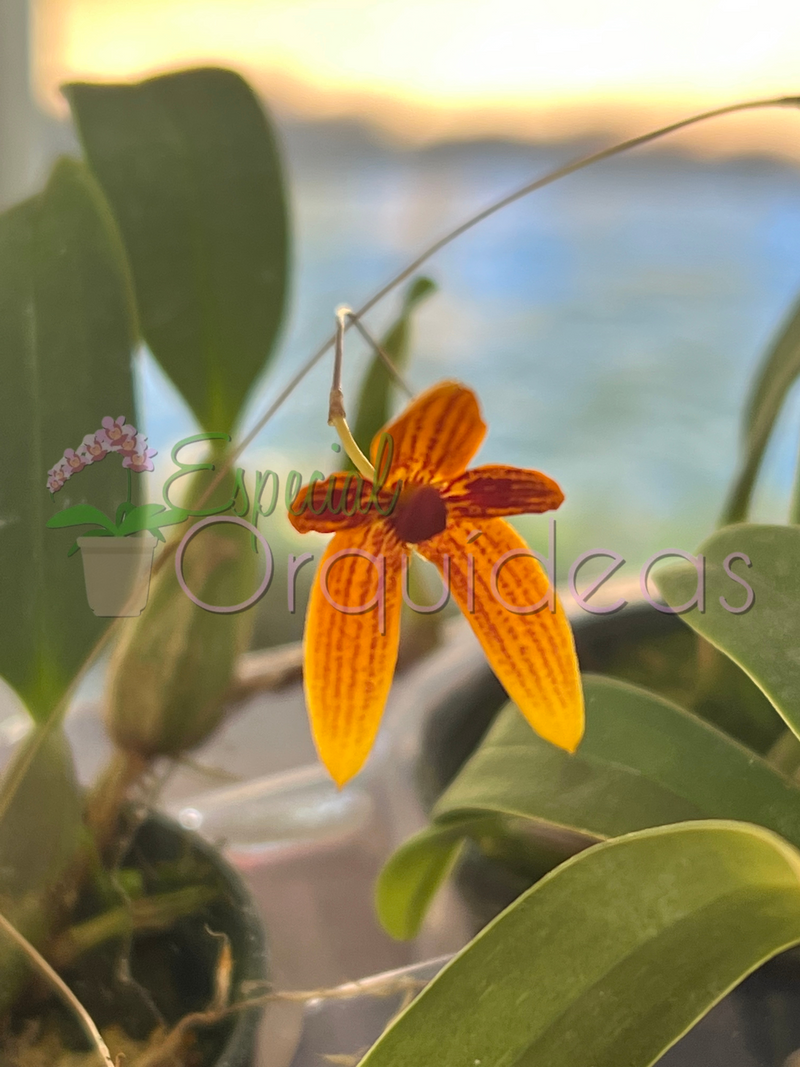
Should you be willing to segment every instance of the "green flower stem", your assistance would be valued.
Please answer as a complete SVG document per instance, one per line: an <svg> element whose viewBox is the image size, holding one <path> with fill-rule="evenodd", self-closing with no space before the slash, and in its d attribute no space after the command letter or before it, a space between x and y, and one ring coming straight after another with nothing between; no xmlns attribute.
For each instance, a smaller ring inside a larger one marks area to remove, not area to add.
<svg viewBox="0 0 800 1067"><path fill-rule="evenodd" d="M346 453L362 476L371 481L375 481L375 472L373 466L359 448L347 423L344 405L342 385L343 344L346 320L353 314L347 306L341 306L336 310L337 326L332 386L329 399L329 413L328 424L334 427L344 447Z"/></svg>

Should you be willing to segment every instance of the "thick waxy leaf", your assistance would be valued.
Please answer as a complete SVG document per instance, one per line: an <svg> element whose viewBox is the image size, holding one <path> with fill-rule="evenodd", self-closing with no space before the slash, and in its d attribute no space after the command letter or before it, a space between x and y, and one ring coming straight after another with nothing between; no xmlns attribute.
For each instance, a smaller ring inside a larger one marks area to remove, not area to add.
<svg viewBox="0 0 800 1067"><path fill-rule="evenodd" d="M131 289L119 237L104 201L92 178L77 162L61 160L43 194L0 216L0 345L4 374L0 403L4 448L0 505L0 673L15 687L35 716L45 718L104 627L87 605L80 559L66 558L74 534L46 529L47 521L73 505L90 504L111 515L126 494L126 477L117 454L76 473L52 500L45 486L48 471L68 448L76 449L86 435L95 433L105 415L134 415L131 358L135 332Z"/></svg>
<svg viewBox="0 0 800 1067"><path fill-rule="evenodd" d="M584 677L587 727L584 739L573 756L536 737L513 705L507 705L479 748L434 808L432 827L405 843L383 870L378 887L378 908L383 923L395 937L414 936L431 898L466 836L477 840L483 848L533 876L541 873L542 848L549 849L554 861L591 842L645 828L689 819L734 818L757 823L774 830L800 847L800 789L749 750L710 725L653 694L607 677Z"/></svg>
<svg viewBox="0 0 800 1067"><path fill-rule="evenodd" d="M727 822L697 822L648 830L596 846L564 863L516 901L457 956L390 1027L362 1061L362 1067L465 1067L649 1067L727 992L765 960L800 941L800 855L777 836L751 825Z"/></svg>
<svg viewBox="0 0 800 1067"><path fill-rule="evenodd" d="M391 396L396 384L383 359L376 353L373 358L361 388L356 407L357 414L353 430L355 438L364 450L368 449L374 437L391 418ZM379 343L398 371L402 372L409 360L413 314L418 305L435 292L437 287L431 279L423 276L414 280L406 291L400 315ZM345 457L344 469L355 469L350 461Z"/></svg>
<svg viewBox="0 0 800 1067"><path fill-rule="evenodd" d="M793 731L800 737L800 664L796 651L800 646L800 534L799 527L742 524L723 528L701 545L698 551L706 560L706 608L703 613L694 608L683 616L685 621L738 664L758 684ZM691 600L697 583L695 567L679 565L665 570L655 576L658 586L668 603L675 606ZM739 615L728 610L719 598L724 598L730 607L743 607L747 602L747 591L729 576L730 569L752 588L754 600L750 609ZM748 568L743 561L725 563L732 554L745 554L752 565Z"/></svg>
<svg viewBox="0 0 800 1067"><path fill-rule="evenodd" d="M288 241L285 193L279 153L272 126L248 85L232 71L202 68L159 77L132 85L70 85L66 91L88 159L107 196L120 226L132 267L144 337L206 430L230 432L245 397L273 350L284 312L288 265Z"/></svg>
<svg viewBox="0 0 800 1067"><path fill-rule="evenodd" d="M788 394L800 372L800 301L793 309L766 353L752 389L745 416L742 464L728 499L722 521L727 524L743 521L747 516L754 485L773 429Z"/></svg>

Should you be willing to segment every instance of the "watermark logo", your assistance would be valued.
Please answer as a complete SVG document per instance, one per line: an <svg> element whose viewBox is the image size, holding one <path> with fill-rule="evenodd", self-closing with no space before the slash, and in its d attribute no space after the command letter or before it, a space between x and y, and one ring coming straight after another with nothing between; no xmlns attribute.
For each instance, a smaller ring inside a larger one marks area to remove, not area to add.
<svg viewBox="0 0 800 1067"><path fill-rule="evenodd" d="M47 528L58 529L83 526L89 529L73 543L67 555L81 551L88 601L95 614L102 617L136 616L141 613L148 599L149 579L156 540L165 541L162 528L185 521L187 514L183 509L159 505L133 503L133 476L154 470L153 458L157 453L148 446L147 438L123 417L106 416L96 431L85 436L77 449L67 448L61 458L47 473L47 488L53 498L75 476L89 466L105 461L108 457L119 456L127 476L127 495L116 508L113 517L91 504L78 504L58 512L47 521Z"/></svg>
<svg viewBox="0 0 800 1067"><path fill-rule="evenodd" d="M75 505L50 518L47 527L62 528L82 525L92 527L74 543L68 554L81 550L89 604L98 616L139 615L146 605L155 540L164 540L162 528L199 518L185 533L175 553L175 572L183 593L201 609L218 614L232 614L251 609L267 593L276 569L270 543L257 524L274 513L280 496L281 479L275 470L256 471L252 495L244 468L235 469L232 497L217 507L191 510L174 503L170 495L179 479L216 468L212 462L188 463L180 457L186 446L217 441L231 442L228 433L203 433L181 439L170 451L175 469L163 486L164 504L132 504L132 475L153 470L154 451L148 447L147 439L121 416L103 418L101 428L85 437L77 450L67 449L59 462L47 473L47 487L53 495L86 466L118 454L127 473L127 494L112 518L91 505ZM235 524L251 534L253 549L262 551L266 565L258 587L242 602L224 607L203 602L189 587L183 570L187 546L212 525ZM299 471L291 470L286 480L284 499L287 511L299 516L306 507L315 514L365 514L372 510L390 521L403 487L401 480L388 484L394 445L390 435L382 435L376 457L374 483L366 483L356 471L343 475L337 496L330 479L324 498L313 489L327 477L318 470L306 482ZM505 610L523 616L556 609L556 518L550 517L547 557L527 547L513 548L493 560L481 590ZM346 615L377 611L380 632L385 633L387 580L387 559L358 548L347 548L328 557L319 574L320 589L332 607ZM659 612L681 615L695 609L702 613L706 607L706 560L679 549L666 549L651 556L639 570L639 590L643 599ZM569 567L567 587L577 608L595 615L613 615L629 603L622 596L610 604L598 603L597 593L627 562L619 553L599 548L580 554ZM417 613L431 614L443 610L450 600L452 571L466 576L466 612L475 613L475 555L470 549L483 534L478 528L468 538L463 560L446 554L441 561L442 594L434 605L419 605L410 598L408 583L409 552L402 555L400 585L403 601ZM668 606L652 595L649 578L656 564L669 558L682 559L696 570L695 594L683 605ZM512 603L500 590L503 569L520 557L538 561L547 579L546 593L535 603L523 605ZM374 569L374 582L363 602L343 604L335 599L329 587L330 571L342 560L355 557L365 559ZM755 592L744 576L732 570L735 563L753 567L745 553L733 552L722 562L725 574L733 584L728 596L718 596L722 608L735 616L749 611L755 600ZM298 556L288 552L286 562L287 611L296 611L296 579L301 568L315 559L308 551ZM609 564L583 588L579 588L581 570L592 561L608 559Z"/></svg>

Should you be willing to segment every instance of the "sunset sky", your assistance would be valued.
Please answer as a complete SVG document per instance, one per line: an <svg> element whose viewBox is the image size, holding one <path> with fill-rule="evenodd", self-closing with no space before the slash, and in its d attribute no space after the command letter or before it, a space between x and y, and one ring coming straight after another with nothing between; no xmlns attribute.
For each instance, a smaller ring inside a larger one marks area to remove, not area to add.
<svg viewBox="0 0 800 1067"><path fill-rule="evenodd" d="M589 131L629 133L698 109L753 96L800 93L800 4L785 0L515 0L34 0L36 90L54 108L58 83L75 78L125 79L173 66L201 62L223 63L241 69L283 109L301 116L356 115L374 122L392 136L418 141L490 132L528 139L568 136ZM765 149L800 156L800 117L776 112L731 118L682 137L685 144L714 151Z"/></svg>

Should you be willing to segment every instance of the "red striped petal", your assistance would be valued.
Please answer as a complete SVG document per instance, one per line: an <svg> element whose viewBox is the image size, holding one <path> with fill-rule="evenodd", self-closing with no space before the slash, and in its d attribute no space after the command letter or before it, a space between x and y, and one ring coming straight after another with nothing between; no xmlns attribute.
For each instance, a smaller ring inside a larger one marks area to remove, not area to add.
<svg viewBox="0 0 800 1067"><path fill-rule="evenodd" d="M539 735L558 746L573 752L582 737L584 725L583 695L573 637L561 603L556 598L556 610L552 613L547 604L533 614L521 610L532 607L548 595L549 583L539 562L532 558L521 536L504 519L490 518L471 525L463 521L449 526L445 532L416 547L443 572L445 556L449 557L451 591L481 643L490 664L510 696ZM498 567L493 588L492 570L510 553L516 554ZM467 540L476 528L483 532L473 543ZM474 577L470 579L469 556L474 557Z"/></svg>
<svg viewBox="0 0 800 1067"><path fill-rule="evenodd" d="M304 675L306 699L313 735L320 758L340 787L358 772L372 748L391 684L397 658L401 604L400 574L403 550L386 523L374 523L338 533L328 545L312 590L304 634ZM358 610L373 602L380 591L380 567L384 568L383 601L366 610ZM370 554L377 564L357 552ZM335 560L337 553L347 553Z"/></svg>
<svg viewBox="0 0 800 1067"><path fill-rule="evenodd" d="M370 496L373 483L364 481L360 475L350 472L338 472L326 478L301 488L289 509L289 519L295 529L302 533L313 531L328 533L364 525L374 514L370 515Z"/></svg>
<svg viewBox="0 0 800 1067"><path fill-rule="evenodd" d="M452 478L462 473L482 442L486 432L476 396L470 389L458 382L444 381L425 391L395 420L373 439L371 452L373 464L378 465L378 452L382 433L388 433L393 441L393 454L389 482L398 479L426 482Z"/></svg>
<svg viewBox="0 0 800 1067"><path fill-rule="evenodd" d="M488 465L465 471L441 490L451 519L468 518L478 520L482 517L544 512L558 508L563 501L564 495L557 483L540 472L503 465Z"/></svg>

